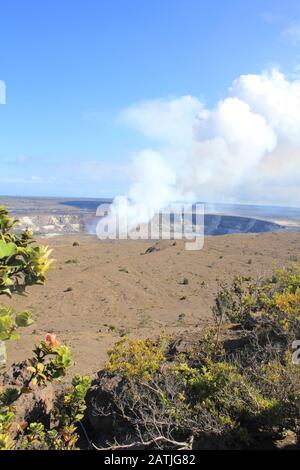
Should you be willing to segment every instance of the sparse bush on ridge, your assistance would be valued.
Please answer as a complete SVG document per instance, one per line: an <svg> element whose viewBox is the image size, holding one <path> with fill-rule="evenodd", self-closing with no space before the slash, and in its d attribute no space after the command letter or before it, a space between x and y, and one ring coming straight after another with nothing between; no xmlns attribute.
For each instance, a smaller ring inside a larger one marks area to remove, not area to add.
<svg viewBox="0 0 300 470"><path fill-rule="evenodd" d="M238 324L245 330L259 332L290 344L296 339L300 338L300 265L294 264L287 268L277 270L272 277L258 281L244 277L237 277L234 281L231 286L223 286L216 298L216 303L214 309L214 313L218 322L228 320L233 323Z"/></svg>
<svg viewBox="0 0 300 470"><path fill-rule="evenodd" d="M253 363L253 368L246 367L238 356L228 359L224 353L212 358L208 356L202 363L176 354L165 361L150 375L139 374L144 357L143 353L138 361L131 361L131 373L129 377L122 366L111 375L111 367L110 362L98 382L92 402L94 414L98 413L99 419L109 413L113 416L111 433L115 436L115 442L111 442L111 447L127 446L169 448L204 448L208 445L213 448L242 448L255 443L259 435L267 437L282 433L286 428L297 432L296 424L299 417L299 393L300 389L299 376L299 368L290 364L284 365L277 359L267 364ZM101 399L103 390L107 390L105 406ZM117 377L118 380L112 388L109 381ZM145 367L149 366L147 358ZM113 351L113 364L115 359Z"/></svg>
<svg viewBox="0 0 300 470"><path fill-rule="evenodd" d="M56 394L50 412L35 419L20 419L17 410L24 394L34 397L39 390L46 390L52 382L63 377L72 363L70 350L51 333L34 348L32 359L22 362L25 371L22 385L5 383L0 392L0 449L20 449L37 450L44 449L71 450L79 447L78 423L82 422L87 446L99 449L154 448L169 449L238 448L255 447L258 443L267 445L283 437L288 430L298 439L300 416L300 366L292 362L292 342L300 338L300 264L295 264L290 267L276 271L272 277L255 281L251 278L237 277L232 284L222 286L216 297L214 309L215 325L195 339L192 332L185 334L181 341L191 340L185 347L179 347L178 341L167 337L153 339L133 340L125 337L111 348L106 366L92 383L89 377L75 376L69 389ZM33 245L32 235L26 231L19 237L12 233L15 222L10 219L5 209L0 207L0 293L8 295L24 291L28 285L43 283L51 262L49 248ZM30 312L16 312L3 306L0 310L0 342L17 339L21 327L29 326L32 322ZM82 419L89 424L87 435Z"/></svg>
<svg viewBox="0 0 300 470"><path fill-rule="evenodd" d="M136 377L139 379L150 380L154 373L159 369L160 365L165 359L164 351L166 347L163 340L156 342L149 339L145 340L132 340L125 338L115 344L113 349L109 354L110 358L109 361L106 365L106 370L111 373L116 373L128 378L132 379Z"/></svg>
<svg viewBox="0 0 300 470"><path fill-rule="evenodd" d="M111 443L110 448L148 447L169 448L238 448L255 447L260 440L270 445L274 439L281 439L287 431L293 432L298 439L299 431L298 424L300 417L300 365L292 363L292 342L300 336L300 306L299 302L300 282L300 266L294 265L290 268L278 270L272 278L259 281L241 277L236 278L230 286L223 286L216 298L214 310L216 326L212 328L183 353L179 353L171 339L161 350L161 342L124 340L116 345L110 353L110 357L105 369L96 383L91 401L94 414L98 413L99 420L109 413L113 417L108 435L115 435L115 441ZM106 398L105 404L101 401L104 391Z"/></svg>

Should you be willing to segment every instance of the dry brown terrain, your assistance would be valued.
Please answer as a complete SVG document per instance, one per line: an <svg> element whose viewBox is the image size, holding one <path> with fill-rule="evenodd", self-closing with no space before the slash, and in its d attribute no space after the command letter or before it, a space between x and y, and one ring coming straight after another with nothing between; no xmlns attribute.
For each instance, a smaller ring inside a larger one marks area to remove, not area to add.
<svg viewBox="0 0 300 470"><path fill-rule="evenodd" d="M27 296L14 296L12 300L4 299L5 303L17 309L28 308L32 310L35 322L30 328L24 329L20 340L9 344L9 361L13 362L29 357L34 344L48 332L53 332L71 347L76 364L71 372L94 373L104 364L108 348L124 334L134 337L152 336L164 331L174 334L181 330L201 328L211 320L211 307L220 282L232 279L235 274L251 275L257 277L271 272L274 267L291 263L300 252L300 234L286 233L271 233L255 235L230 235L219 237L207 237L203 251L185 251L183 242L158 242L159 251L143 254L153 243L128 241L102 242L91 236L64 236L51 239L46 241L54 250L53 254L56 259L55 268L50 272L46 285L29 288ZM81 246L72 246L76 239ZM184 277L189 281L183 285Z"/></svg>

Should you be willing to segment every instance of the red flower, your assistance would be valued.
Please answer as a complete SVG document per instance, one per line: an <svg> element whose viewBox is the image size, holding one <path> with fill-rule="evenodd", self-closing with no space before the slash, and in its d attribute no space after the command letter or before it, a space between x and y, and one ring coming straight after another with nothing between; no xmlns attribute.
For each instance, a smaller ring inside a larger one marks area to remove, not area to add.
<svg viewBox="0 0 300 470"><path fill-rule="evenodd" d="M60 345L60 344L59 340L57 340L55 335L48 333L46 336L46 338L45 343L48 348L52 348Z"/></svg>

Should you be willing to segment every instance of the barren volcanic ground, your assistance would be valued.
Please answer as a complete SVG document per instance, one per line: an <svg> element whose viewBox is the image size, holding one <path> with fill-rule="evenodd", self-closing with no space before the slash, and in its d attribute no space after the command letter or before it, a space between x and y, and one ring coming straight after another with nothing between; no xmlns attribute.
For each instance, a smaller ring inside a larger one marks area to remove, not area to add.
<svg viewBox="0 0 300 470"><path fill-rule="evenodd" d="M21 340L8 344L9 362L15 362L30 356L34 344L51 331L72 348L75 365L71 372L94 373L104 364L109 348L124 334L134 337L154 336L164 331L173 335L187 329L201 329L212 320L211 307L220 282L229 281L236 273L257 277L270 273L273 268L291 263L300 253L300 233L278 233L252 235L248 234L216 237L206 237L204 250L198 251L185 251L183 242L136 242L132 241L100 242L96 237L81 235L69 235L41 241L50 245L56 262L54 269L50 272L45 286L29 287L27 295L0 300L17 309L28 308L32 310L35 323L30 327L23 330ZM153 244L156 249L149 253L143 254ZM79 242L79 246L72 246L75 240Z"/></svg>

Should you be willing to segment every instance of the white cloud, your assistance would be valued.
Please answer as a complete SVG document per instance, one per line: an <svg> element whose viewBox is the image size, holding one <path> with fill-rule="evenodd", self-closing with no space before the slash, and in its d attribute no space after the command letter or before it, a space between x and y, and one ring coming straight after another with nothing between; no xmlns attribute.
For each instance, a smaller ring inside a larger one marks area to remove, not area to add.
<svg viewBox="0 0 300 470"><path fill-rule="evenodd" d="M2 80L0 80L0 105L5 105L6 103L6 85L4 81Z"/></svg>
<svg viewBox="0 0 300 470"><path fill-rule="evenodd" d="M278 16L275 15L271 13L266 11L266 12L261 13L261 18L267 23L275 23L279 20Z"/></svg>
<svg viewBox="0 0 300 470"><path fill-rule="evenodd" d="M173 146L190 142L193 136L193 124L195 116L203 109L203 105L197 98L190 96L183 96L179 98L159 99L140 102L123 111L120 117L123 122L140 132L150 139L154 139Z"/></svg>
<svg viewBox="0 0 300 470"><path fill-rule="evenodd" d="M82 161L75 164L72 169L72 174L74 178L81 179L85 179L92 182L101 182L109 180L109 181L122 180L128 177L128 165L112 164L108 162L95 160L89 160L85 161Z"/></svg>
<svg viewBox="0 0 300 470"><path fill-rule="evenodd" d="M287 40L294 45L298 44L300 41L300 23L295 23L291 24L286 28L282 31L282 37Z"/></svg>
<svg viewBox="0 0 300 470"><path fill-rule="evenodd" d="M264 73L260 75L250 75L242 76L234 82L231 93L250 104L252 110L263 116L281 139L295 142L296 143L300 141L300 80L289 80L281 73L277 70L273 70L269 73Z"/></svg>
<svg viewBox="0 0 300 470"><path fill-rule="evenodd" d="M22 166L26 164L30 161L30 159L27 155L21 154L16 158L9 158L5 157L0 158L0 164L4 165L13 166Z"/></svg>
<svg viewBox="0 0 300 470"><path fill-rule="evenodd" d="M55 177L45 177L34 175L30 175L32 176L24 177L0 177L0 183L5 184L9 184L7 183L14 184L39 184L37 183L43 184L52 183L57 180L56 179Z"/></svg>
<svg viewBox="0 0 300 470"><path fill-rule="evenodd" d="M233 82L227 97L211 109L206 109L196 97L188 96L170 99L157 99L137 104L122 112L122 120L156 142L155 150L150 148L142 150L134 157L131 171L134 175L134 181L127 195L130 199L133 207L141 203L146 204L150 213L175 201L195 200L256 202L263 203L300 205L300 79L289 79L277 69L257 75L242 75Z"/></svg>

